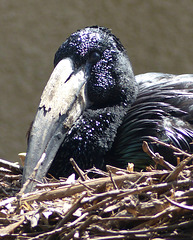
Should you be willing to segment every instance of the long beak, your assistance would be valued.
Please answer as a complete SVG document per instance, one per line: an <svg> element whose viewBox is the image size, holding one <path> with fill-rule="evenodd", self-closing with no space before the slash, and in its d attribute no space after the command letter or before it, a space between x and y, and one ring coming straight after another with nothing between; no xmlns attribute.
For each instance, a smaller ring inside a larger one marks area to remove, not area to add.
<svg viewBox="0 0 193 240"><path fill-rule="evenodd" d="M60 146L64 139L67 132L72 126L86 108L85 85L86 82L85 71L82 67L78 71L74 71L73 61L69 58L61 60L55 68L42 94L40 103L30 134L28 146L23 175L23 184L29 178L41 157L44 153L45 158L38 168L36 174L35 179L40 182L46 174ZM36 184L36 181L31 181L24 192L29 192L33 190Z"/></svg>

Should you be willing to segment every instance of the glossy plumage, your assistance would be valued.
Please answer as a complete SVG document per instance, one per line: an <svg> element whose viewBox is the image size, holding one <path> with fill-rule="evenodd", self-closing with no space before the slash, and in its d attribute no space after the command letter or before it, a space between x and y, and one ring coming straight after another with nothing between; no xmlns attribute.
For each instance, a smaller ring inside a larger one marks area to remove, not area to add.
<svg viewBox="0 0 193 240"><path fill-rule="evenodd" d="M179 148L189 152L193 152L193 144L191 144L193 137L193 74L176 75L159 73L147 73L145 74L137 75L136 79L139 85L139 91L138 96L134 103L127 113L122 124L119 128L114 144L111 151L111 156L115 165L119 167L121 162L123 167L127 161L132 162L135 164L136 169L141 169L148 165L152 164L153 162L148 155L144 153L141 147L143 141L147 141L154 152L159 152L164 158L166 160L176 166L176 158L172 150L157 144L151 144L149 136L155 137L163 142L170 143Z"/></svg>
<svg viewBox="0 0 193 240"><path fill-rule="evenodd" d="M70 72L65 76L66 80L60 80L60 74L56 76L55 80L50 80L43 93L36 117L29 138L28 151L23 180L24 183L43 153L46 152L46 159L38 171L38 180L48 172L57 177L67 176L74 171L68 159L72 157L83 170L95 166L104 170L106 163L126 168L128 162L134 162L136 169L143 168L151 163L151 159L142 150L142 144L143 140L150 142L148 136L153 136L165 142L171 143L178 147L188 151L193 151L191 143L193 136L192 122L193 108L193 75L176 75L157 73L140 74L135 78L126 52L119 40L107 28L95 27L89 27L72 34L61 46L55 56L54 64L56 68L64 63L70 65ZM61 81L61 88L74 78L81 82L81 86L78 91L82 91L83 95L74 94L76 100L71 100L67 110L63 110L64 101L58 100L53 104L56 95L69 94L65 87L62 92L54 86L55 81ZM151 148L162 155L171 163L175 164L176 162L171 151L161 146L149 143ZM75 106L81 103L81 107L74 111L72 115L68 115ZM32 190L33 186L27 190ZM73 115L79 110L78 114Z"/></svg>

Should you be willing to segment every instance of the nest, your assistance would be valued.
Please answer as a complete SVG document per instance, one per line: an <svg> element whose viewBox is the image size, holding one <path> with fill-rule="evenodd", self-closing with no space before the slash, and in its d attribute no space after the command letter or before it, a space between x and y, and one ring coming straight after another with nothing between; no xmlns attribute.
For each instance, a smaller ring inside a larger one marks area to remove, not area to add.
<svg viewBox="0 0 193 240"><path fill-rule="evenodd" d="M193 189L192 187L193 165L187 165L191 160L193 156L174 147L169 145L176 153L184 156L184 160L179 163L176 167L169 165L159 155L152 153L149 149L146 143L143 148L155 160L156 164L161 164L166 169L160 170L149 168L145 171L137 172L130 170L119 169L111 166L107 166L108 173L97 169L92 169L89 171L101 176L97 178L93 177L89 178L87 172L82 172L72 159L72 163L80 177L76 180L73 173L68 179L44 179L44 183L37 183L36 190L31 193L23 194L25 186L21 187L21 167L15 164L2 160L0 161L1 169L0 175L1 179L0 224L0 239L44 239L48 240L55 239L90 239L94 240L105 239L152 239L156 238L175 239L192 239L193 227ZM32 178L28 181L34 181Z"/></svg>

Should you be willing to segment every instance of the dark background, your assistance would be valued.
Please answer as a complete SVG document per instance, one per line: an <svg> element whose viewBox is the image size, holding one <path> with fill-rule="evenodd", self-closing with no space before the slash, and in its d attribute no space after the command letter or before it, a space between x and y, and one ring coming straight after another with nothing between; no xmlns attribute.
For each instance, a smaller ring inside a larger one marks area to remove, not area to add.
<svg viewBox="0 0 193 240"><path fill-rule="evenodd" d="M165 72L177 74L193 72L192 68L193 58L193 50L192 46L193 36L193 0L188 0L184 1L180 0L108 0L40 0L30 0L26 1L20 0L0 0L0 71L1 75L0 80L0 157L9 160L14 161L18 160L17 154L22 151L26 151L26 133L30 124L34 117L38 106L41 93L46 83L53 68L53 59L55 52L59 46L70 34L78 29L91 25L99 25L108 27L112 29L114 34L119 37L126 48L131 60L135 74L153 71L160 72Z"/></svg>

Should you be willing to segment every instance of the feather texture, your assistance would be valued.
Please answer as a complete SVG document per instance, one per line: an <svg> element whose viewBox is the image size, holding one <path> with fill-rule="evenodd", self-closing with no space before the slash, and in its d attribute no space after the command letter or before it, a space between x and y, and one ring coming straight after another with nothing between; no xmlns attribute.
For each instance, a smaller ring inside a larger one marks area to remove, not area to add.
<svg viewBox="0 0 193 240"><path fill-rule="evenodd" d="M155 137L163 142L170 143L177 147L189 152L193 152L193 146L191 143L193 139L193 129L192 125L193 117L193 75L189 74L181 75L175 76L177 75L158 73L147 73L136 76L136 79L139 85L139 91L137 99L127 113L122 124L119 128L117 134L112 150L110 154L115 165L119 165L120 161L124 167L127 162L134 162L137 169L141 169L153 162L151 160L143 151L142 148L142 142L145 141L149 142L151 149L155 152L159 152L165 159L171 163L176 163L176 159L173 154L173 152L158 144L150 144L149 136Z"/></svg>

